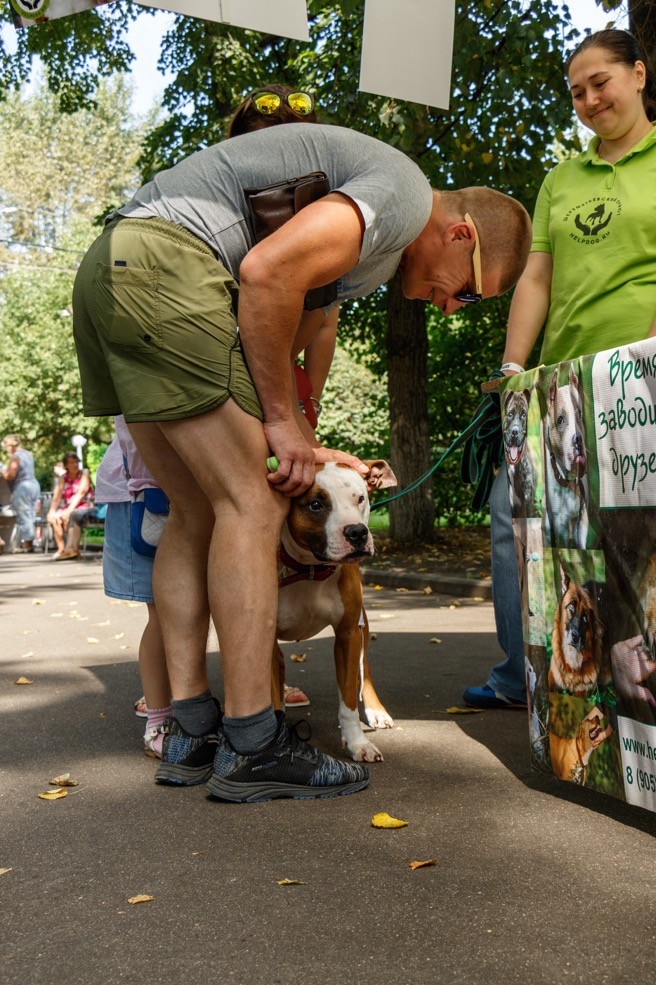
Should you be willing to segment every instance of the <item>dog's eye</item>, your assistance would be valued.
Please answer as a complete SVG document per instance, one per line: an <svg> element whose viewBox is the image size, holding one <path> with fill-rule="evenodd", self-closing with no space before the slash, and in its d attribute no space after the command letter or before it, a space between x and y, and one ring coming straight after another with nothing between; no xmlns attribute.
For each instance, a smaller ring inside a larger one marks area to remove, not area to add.
<svg viewBox="0 0 656 985"><path fill-rule="evenodd" d="M567 610L570 615L573 615L576 611L576 607L573 603L569 603L567 606Z"/></svg>
<svg viewBox="0 0 656 985"><path fill-rule="evenodd" d="M565 419L563 415L560 415L557 420L557 426L562 427L565 422Z"/></svg>
<svg viewBox="0 0 656 985"><path fill-rule="evenodd" d="M320 512L323 508L323 502L319 499L312 499L307 505L306 503L308 509L313 512Z"/></svg>

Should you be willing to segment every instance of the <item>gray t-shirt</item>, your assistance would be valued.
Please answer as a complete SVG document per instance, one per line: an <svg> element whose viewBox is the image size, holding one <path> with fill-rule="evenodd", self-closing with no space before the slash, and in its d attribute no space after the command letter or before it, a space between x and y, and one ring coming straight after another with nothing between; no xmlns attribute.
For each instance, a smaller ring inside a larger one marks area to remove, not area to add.
<svg viewBox="0 0 656 985"><path fill-rule="evenodd" d="M338 282L337 304L347 299L366 296L393 277L405 248L414 241L427 224L432 209L432 192L427 180L419 168L401 152L373 138L345 128L311 124L287 124L228 139L191 155L170 169L162 172L138 191L131 202L117 212L133 218L157 216L179 224L210 245L220 261L238 282L241 261L254 244L244 188L258 188L316 171L326 172L331 191L339 191L356 202L364 220L365 229L359 263Z"/></svg>

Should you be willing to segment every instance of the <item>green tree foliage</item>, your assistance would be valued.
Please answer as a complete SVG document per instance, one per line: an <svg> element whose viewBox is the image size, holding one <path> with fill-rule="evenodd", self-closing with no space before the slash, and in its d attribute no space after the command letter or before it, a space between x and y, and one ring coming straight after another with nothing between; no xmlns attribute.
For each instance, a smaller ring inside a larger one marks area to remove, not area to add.
<svg viewBox="0 0 656 985"><path fill-rule="evenodd" d="M31 92L13 92L0 106L0 364L0 431L18 431L39 458L39 467L46 472L71 444L71 436L78 431L97 443L109 437L111 422L83 418L79 379L72 334L71 297L73 278L81 255L98 232L92 223L109 202L121 202L138 184L139 143L129 119L130 90L120 78L96 86L94 103L70 113L61 113L57 99L43 81Z"/></svg>
<svg viewBox="0 0 656 985"><path fill-rule="evenodd" d="M308 44L179 16L163 39L160 64L175 75L164 96L166 114L146 137L141 166L144 177L223 136L231 108L250 90L272 80L314 89L322 121L353 127L398 147L414 159L436 187L445 189L483 183L515 195L531 210L544 173L552 161L549 149L568 127L572 116L563 76L564 53L574 40L568 17L552 0L530 5L521 0L459 0L457 5L451 106L447 112L356 91L365 0L310 0L311 40ZM405 483L414 477L411 470L446 445L468 420L479 398L478 384L500 360L509 299L489 303L448 322L433 310L414 320L412 334L408 332L408 309L395 303L395 319L388 324L386 291L363 301L346 305L342 317L341 342L370 354L369 367L385 370L388 343L399 353L410 337L418 358L400 363L389 381L392 409L396 406L405 387L415 387L429 399L415 402L416 421L405 423L414 440L398 440L395 467ZM31 53L38 51L53 71L54 85L68 107L75 98L88 99L87 74L93 35L102 72L121 65L128 57L122 41L127 23L137 9L127 0L98 11L28 31L16 62L4 52L5 85L26 74ZM439 509L466 509L469 495L452 475L436 482ZM428 360L422 356L426 333L432 342ZM67 60L54 55L66 37ZM413 378L407 378L407 366L422 366Z"/></svg>
<svg viewBox="0 0 656 985"><path fill-rule="evenodd" d="M386 379L371 371L365 363L357 360L344 346L337 348L332 371L327 381L322 400L323 410L320 416L317 432L319 439L329 447L342 447L359 456L367 458L389 458L389 420Z"/></svg>

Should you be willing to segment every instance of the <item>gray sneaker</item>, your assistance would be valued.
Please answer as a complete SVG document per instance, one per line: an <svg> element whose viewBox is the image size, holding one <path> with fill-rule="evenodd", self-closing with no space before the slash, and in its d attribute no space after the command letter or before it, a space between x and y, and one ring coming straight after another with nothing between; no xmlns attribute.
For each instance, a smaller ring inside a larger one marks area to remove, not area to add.
<svg viewBox="0 0 656 985"><path fill-rule="evenodd" d="M297 726L288 724L281 713L277 713L278 729L273 742L265 749L257 753L245 755L234 750L220 729L218 735L218 743L214 760L214 771L205 789L211 797L234 802L257 802L280 798L306 799L327 798L353 793L363 789L369 784L370 772L365 766L341 761L320 752L299 736Z"/></svg>

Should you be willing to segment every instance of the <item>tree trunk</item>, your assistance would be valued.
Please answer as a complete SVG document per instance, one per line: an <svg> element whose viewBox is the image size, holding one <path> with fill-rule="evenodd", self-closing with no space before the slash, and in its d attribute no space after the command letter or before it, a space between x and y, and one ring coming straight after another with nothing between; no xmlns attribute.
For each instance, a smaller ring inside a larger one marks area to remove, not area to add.
<svg viewBox="0 0 656 985"><path fill-rule="evenodd" d="M391 424L390 439L391 464L399 482L399 489L406 487L428 470L431 463L431 452L429 436L427 382L427 335L425 321L425 306L423 301L409 301L403 297L399 273L388 285L388 313L387 336L389 407ZM434 529L434 505L431 480L390 505L390 536L395 543L406 543L431 540Z"/></svg>

